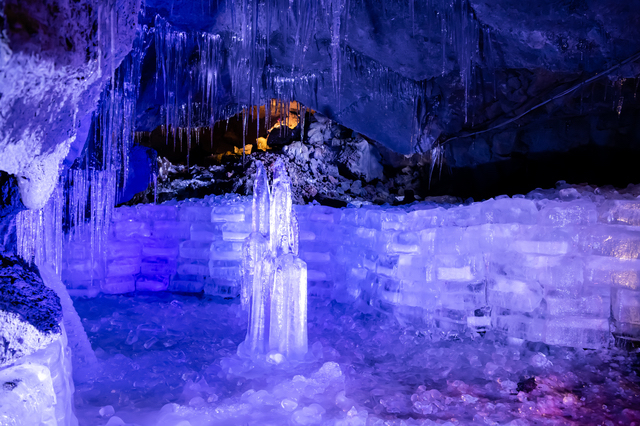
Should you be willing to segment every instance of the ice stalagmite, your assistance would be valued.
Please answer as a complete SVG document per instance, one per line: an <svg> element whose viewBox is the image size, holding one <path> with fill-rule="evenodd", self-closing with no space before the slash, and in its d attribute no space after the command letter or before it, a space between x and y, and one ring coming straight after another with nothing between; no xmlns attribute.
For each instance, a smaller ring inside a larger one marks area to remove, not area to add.
<svg viewBox="0 0 640 426"><path fill-rule="evenodd" d="M307 351L307 267L305 262L298 258L298 221L292 209L291 192L291 183L283 163L279 159L274 166L274 175L272 191L270 193L264 166L258 162L258 169L254 186L253 211L253 231L244 244L244 273L242 293L242 306L249 306L249 325L246 339L239 352L257 356L272 351L280 353L289 359L300 359Z"/></svg>
<svg viewBox="0 0 640 426"><path fill-rule="evenodd" d="M270 193L266 171L261 162L257 162L257 172L254 184L254 191L252 209L252 232L245 242L243 248L243 275L241 299L244 308L249 308L249 325L244 350L251 355L261 354L266 352L268 341L270 306L270 289L273 272L273 257L270 250L269 237Z"/></svg>

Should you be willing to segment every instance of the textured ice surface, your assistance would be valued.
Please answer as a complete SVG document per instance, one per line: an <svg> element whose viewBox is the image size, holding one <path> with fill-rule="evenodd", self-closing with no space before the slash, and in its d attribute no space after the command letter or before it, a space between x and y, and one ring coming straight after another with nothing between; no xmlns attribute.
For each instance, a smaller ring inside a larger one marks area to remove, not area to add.
<svg viewBox="0 0 640 426"><path fill-rule="evenodd" d="M56 399L49 369L44 366L36 364L24 364L10 367L0 371L0 381L3 385L0 391L0 424L9 425L28 424L42 426L57 426L55 414L55 407Z"/></svg>
<svg viewBox="0 0 640 426"><path fill-rule="evenodd" d="M338 209L314 204L293 206L294 215L278 217L292 230L299 226L299 241L289 236L285 226L267 240L295 253L307 264L308 295L347 302L357 300L394 312L405 321L456 334L468 329L475 330L494 328L516 338L595 349L640 340L640 235L637 217L640 186L617 192L612 189L562 185L557 190L535 190L525 196L505 197L460 205L426 202L397 207L365 205ZM165 290L235 297L239 294L242 277L249 278L250 265L243 261L243 242L252 232L254 214L264 229L272 219L265 206L255 213L248 198L231 195L155 205L115 208L113 226L106 245L106 262L89 256L88 243L74 242L67 247L63 277L73 293L87 292L98 281L104 291L116 293ZM254 254L245 251L244 259L257 256L256 235L252 237ZM246 281L242 298L248 307L250 289ZM275 195L273 199L286 208L286 199ZM286 194L286 185L277 184L281 194Z"/></svg>
<svg viewBox="0 0 640 426"><path fill-rule="evenodd" d="M293 365L273 357L267 363L237 357L236 346L244 339L247 322L239 302L165 294L135 296L101 296L95 299L77 299L75 303L106 373L93 382L76 386L76 404L81 425L101 426L110 421L144 426L280 424L367 425L495 424L499 425L624 424L640 423L640 386L638 353L618 350L586 350L525 343L512 338L511 345L491 334L467 334L448 339L439 333L401 324L392 316L368 309L309 299L309 352L304 362ZM113 417L101 417L100 410L109 405L115 409Z"/></svg>

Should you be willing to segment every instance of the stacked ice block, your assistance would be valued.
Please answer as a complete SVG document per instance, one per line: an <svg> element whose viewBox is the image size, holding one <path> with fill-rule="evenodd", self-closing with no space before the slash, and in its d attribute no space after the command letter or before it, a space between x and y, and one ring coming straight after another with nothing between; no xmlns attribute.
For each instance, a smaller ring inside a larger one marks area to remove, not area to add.
<svg viewBox="0 0 640 426"><path fill-rule="evenodd" d="M420 203L402 207L367 206L338 209L317 205L293 206L299 220L299 257L308 264L309 296L349 301L358 298L380 309L393 309L400 318L450 333L495 328L514 338L580 347L596 348L610 345L612 338L640 340L640 200L615 193L606 197L593 191L562 190L535 191L525 196L504 197L463 205ZM116 209L106 268L94 260L93 279L104 280L103 291L123 291L161 289L231 295L239 293L242 242L251 230L251 206L245 197L211 197L205 200L180 202L173 205L128 207ZM77 275L67 283L88 279L91 263L80 246L66 249L68 268Z"/></svg>

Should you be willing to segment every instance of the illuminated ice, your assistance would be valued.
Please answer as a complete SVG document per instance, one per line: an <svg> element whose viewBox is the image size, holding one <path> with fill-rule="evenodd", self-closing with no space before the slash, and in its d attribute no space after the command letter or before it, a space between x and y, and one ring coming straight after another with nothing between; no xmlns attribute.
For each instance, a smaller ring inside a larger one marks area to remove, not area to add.
<svg viewBox="0 0 640 426"><path fill-rule="evenodd" d="M241 297L243 307L249 306L249 323L246 341L239 349L240 354L262 355L268 352L277 353L289 359L301 359L307 351L307 264L298 257L298 221L292 208L291 193L291 183L283 163L279 160L274 164L272 192L269 190L266 171L260 162L257 166L258 170L254 184L254 193L252 213L252 232L245 242L243 249L243 275Z"/></svg>

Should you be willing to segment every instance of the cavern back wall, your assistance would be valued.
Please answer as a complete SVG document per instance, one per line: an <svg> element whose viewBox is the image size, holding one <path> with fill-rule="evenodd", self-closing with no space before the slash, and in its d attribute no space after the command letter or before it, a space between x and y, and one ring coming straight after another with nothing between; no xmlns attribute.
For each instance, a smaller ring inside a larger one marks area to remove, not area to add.
<svg viewBox="0 0 640 426"><path fill-rule="evenodd" d="M637 101L640 2L578 1L343 1L149 1L140 4L134 1L101 2L5 1L2 18L2 86L0 134L0 169L16 177L26 207L40 207L51 191L61 164L70 165L99 128L114 124L96 125L100 93L114 88L135 101L135 120L122 114L125 132L150 131L163 124L169 128L206 126L240 111L243 106L264 104L269 98L294 99L402 155L420 154L444 160L443 182L432 187L434 192L484 198L501 192L514 193L551 185L558 179L620 185L638 181L629 159L636 154L639 129ZM570 88L575 90L534 109ZM505 123L534 108L520 119Z"/></svg>

